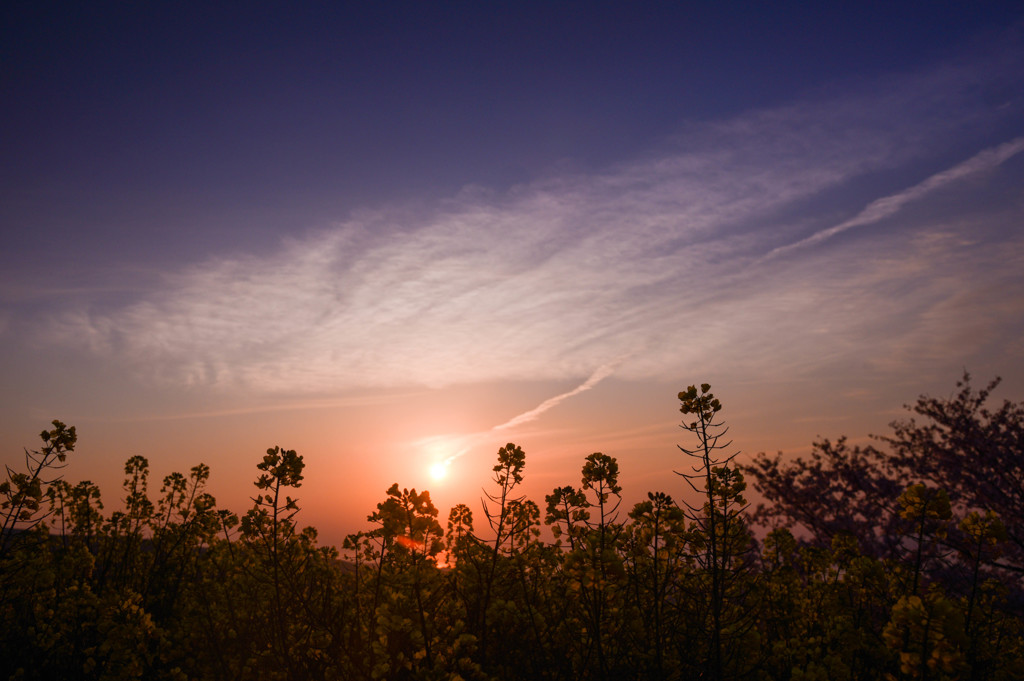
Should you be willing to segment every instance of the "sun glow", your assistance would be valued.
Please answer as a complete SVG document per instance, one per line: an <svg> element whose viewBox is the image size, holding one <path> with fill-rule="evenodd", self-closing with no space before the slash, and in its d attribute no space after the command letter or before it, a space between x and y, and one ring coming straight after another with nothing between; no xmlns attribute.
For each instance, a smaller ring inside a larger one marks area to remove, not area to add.
<svg viewBox="0 0 1024 681"><path fill-rule="evenodd" d="M425 466L424 470L433 482L439 483L449 478L453 473L452 464L469 451L474 436L460 435L438 435L423 438L413 443L415 447L419 449Z"/></svg>
<svg viewBox="0 0 1024 681"><path fill-rule="evenodd" d="M447 463L442 461L432 464L429 470L431 478L436 481L440 481L447 477L448 471L448 467Z"/></svg>

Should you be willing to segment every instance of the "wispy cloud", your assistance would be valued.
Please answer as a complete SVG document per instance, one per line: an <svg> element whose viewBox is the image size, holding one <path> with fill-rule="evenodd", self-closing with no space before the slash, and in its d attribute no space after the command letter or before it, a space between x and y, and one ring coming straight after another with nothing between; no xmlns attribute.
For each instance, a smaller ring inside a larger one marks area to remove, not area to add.
<svg viewBox="0 0 1024 681"><path fill-rule="evenodd" d="M536 407L520 414L493 428L492 432L510 429L535 420L544 413L570 398L591 389L604 379L609 377L623 360L621 359L615 362L602 365L585 381L574 389L549 398Z"/></svg>
<svg viewBox="0 0 1024 681"><path fill-rule="evenodd" d="M487 430L469 434L432 436L420 439L413 443L419 450L436 459L443 465L447 466L471 451L477 445L494 440L494 436L504 431L509 431L537 419L566 400L591 389L613 374L615 370L627 357L623 357L601 366L582 383L575 388L547 399L537 406Z"/></svg>
<svg viewBox="0 0 1024 681"><path fill-rule="evenodd" d="M880 238L853 240L839 249L803 249L846 230L897 216L909 203L922 204L954 183L987 169L1020 179L1021 169L1008 161L1024 150L1024 137L995 145L980 132L1020 117L1018 110L992 107L978 91L1004 89L1014 78L956 68L808 100L727 120L692 124L658 150L600 173L556 176L497 193L474 187L420 211L383 209L357 214L337 226L287 241L276 254L213 259L166 275L163 288L128 305L82 306L59 315L36 336L129 362L139 373L172 384L291 394L328 394L357 387L432 386L500 380L588 380L498 427L519 425L599 382L611 369L624 378L646 378L699 369L781 371L847 361L880 361L886 351L930 342L922 328L968 352L982 342L933 327L921 311L931 310L953 328L973 325L991 301L975 295L975 308L953 303L997 280L1011 287L1003 295L1024 301L1024 291L1006 273L1020 271L1021 234L999 222L1020 209L1007 195L962 205L962 214L903 224ZM951 149L983 149L953 168L940 165ZM939 266L957 270L958 283L934 274ZM799 249L800 260L770 257Z"/></svg>
<svg viewBox="0 0 1024 681"><path fill-rule="evenodd" d="M933 192L955 182L998 166L1024 151L1024 137L1019 137L994 147L983 150L964 162L930 176L925 180L905 190L873 201L855 216L837 225L817 232L795 243L775 248L766 257L771 258L819 243L852 228L876 223L897 213L907 204L924 198Z"/></svg>

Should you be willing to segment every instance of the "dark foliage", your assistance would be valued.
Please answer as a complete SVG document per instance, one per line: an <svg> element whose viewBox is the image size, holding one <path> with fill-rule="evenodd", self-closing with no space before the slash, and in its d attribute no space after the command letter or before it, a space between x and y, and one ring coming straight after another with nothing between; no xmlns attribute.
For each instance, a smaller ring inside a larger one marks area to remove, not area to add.
<svg viewBox="0 0 1024 681"><path fill-rule="evenodd" d="M706 384L679 394L690 442L681 446L689 503L678 504L665 492L651 492L630 510L620 510L619 461L600 452L584 457L579 487L563 484L546 497L545 510L519 493L527 454L512 442L501 448L481 509L490 532L477 535L469 506L453 507L444 532L428 492L391 486L368 519L372 529L346 538L343 553L318 545L316 530L296 525L304 463L299 453L274 447L259 462L252 508L241 517L219 508L205 489L211 471L203 464L165 477L158 496L150 498L148 460L129 458L119 510L104 516L99 490L88 481L71 485L57 476L76 444L76 431L55 420L38 451L26 452L26 471L10 470L0 490L4 523L0 542L0 677L24 679L787 679L1014 679L1024 677L1024 620L1019 602L1022 570L1022 406L1008 401L992 411L985 406L994 383L976 393L965 378L950 399L921 398L891 433L866 448L822 440L806 461L759 455L751 466L737 466L725 450L722 406ZM744 475L751 479L766 502L748 514ZM550 526L555 543L542 540L542 522ZM757 524L771 530L756 542Z"/></svg>

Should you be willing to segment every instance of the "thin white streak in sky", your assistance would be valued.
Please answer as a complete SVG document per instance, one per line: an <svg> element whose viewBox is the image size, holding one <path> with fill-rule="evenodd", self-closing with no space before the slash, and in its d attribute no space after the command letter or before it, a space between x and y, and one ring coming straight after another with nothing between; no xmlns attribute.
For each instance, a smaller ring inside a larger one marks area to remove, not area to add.
<svg viewBox="0 0 1024 681"><path fill-rule="evenodd" d="M534 420L547 411L569 398L591 389L601 381L611 375L624 358L599 367L585 382L574 389L548 399L533 409L523 413L493 428L492 432L508 429Z"/></svg>
<svg viewBox="0 0 1024 681"><path fill-rule="evenodd" d="M486 431L456 437L438 436L422 439L416 443L422 446L429 445L432 449L446 442L450 445L459 446L459 449L443 460L442 465L447 466L470 451L473 446L494 433L512 428L535 420L543 414L568 399L593 388L599 383L613 374L617 367L629 357L624 356L601 366L585 381L574 389L547 399L536 407L520 414Z"/></svg>
<svg viewBox="0 0 1024 681"><path fill-rule="evenodd" d="M876 223L894 214L907 204L951 183L969 176L998 166L1024 150L1024 137L1019 137L995 147L986 149L960 164L931 176L918 184L901 192L875 200L854 217L840 224L820 231L797 242L776 248L762 258L763 262L796 250L819 243L852 228Z"/></svg>

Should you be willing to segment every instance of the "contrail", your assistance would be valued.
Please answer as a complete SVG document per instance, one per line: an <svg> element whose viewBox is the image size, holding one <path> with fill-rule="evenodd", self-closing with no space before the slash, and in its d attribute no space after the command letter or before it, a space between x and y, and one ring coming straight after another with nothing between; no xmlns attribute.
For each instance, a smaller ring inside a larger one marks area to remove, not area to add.
<svg viewBox="0 0 1024 681"><path fill-rule="evenodd" d="M582 384L572 390L553 397L546 400L536 407L492 428L490 432L507 429L534 420L547 411L569 398L591 389L601 381L611 375L622 361L621 359L614 362L606 364L600 367Z"/></svg>
<svg viewBox="0 0 1024 681"><path fill-rule="evenodd" d="M629 357L626 355L603 365L596 369L588 379L574 389L547 399L535 408L520 414L505 422L495 426L488 430L475 433L469 435L452 437L442 436L434 436L420 440L417 444L424 445L445 443L449 446L455 445L460 448L441 462L446 466L470 451L473 446L495 433L504 430L535 420L544 413L569 398L591 389L609 376Z"/></svg>
<svg viewBox="0 0 1024 681"><path fill-rule="evenodd" d="M937 189L968 176L1000 165L1024 150L1024 137L1019 137L995 147L985 149L969 159L951 168L933 175L915 186L898 193L875 200L854 217L844 222L816 233L795 243L776 248L763 257L762 261L768 260L788 252L808 246L828 239L851 228L875 223L898 212L904 205L921 198Z"/></svg>

